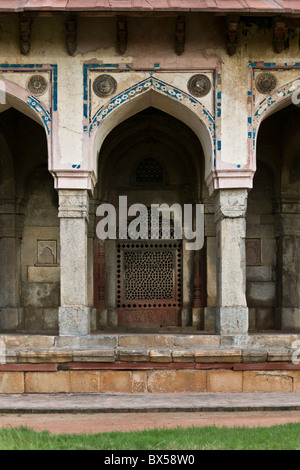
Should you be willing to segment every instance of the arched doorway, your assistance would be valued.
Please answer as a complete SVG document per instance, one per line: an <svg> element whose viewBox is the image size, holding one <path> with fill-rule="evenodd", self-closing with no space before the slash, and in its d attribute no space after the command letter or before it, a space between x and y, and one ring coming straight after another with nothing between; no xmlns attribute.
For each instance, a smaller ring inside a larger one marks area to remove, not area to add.
<svg viewBox="0 0 300 470"><path fill-rule="evenodd" d="M300 187L299 159L300 155L300 109L286 101L277 112L267 117L261 124L258 135L257 148L257 169L254 179L253 189L249 194L247 218L247 237L246 244L248 256L247 261L247 300L250 312L250 330L271 330L300 331L300 308L299 285L300 280L299 261L300 239L299 235L300 219L299 199Z"/></svg>
<svg viewBox="0 0 300 470"><path fill-rule="evenodd" d="M153 240L149 232L146 240L132 240L129 236L103 242L96 239L94 258L94 300L98 315L98 327L108 326L133 328L162 328L192 326L192 315L196 293L198 308L204 309L206 305L206 259L205 248L196 254L185 249L185 240L176 239L171 227L170 235L167 239L160 229L158 239ZM99 157L99 176L95 194L97 203L106 202L112 203L119 213L120 196L127 196L128 207L139 202L148 208L148 216L152 204L180 205L201 203L208 198L207 190L204 181L204 160L202 147L197 137L190 128L174 117L153 107L149 107L126 120L113 129L103 143Z"/></svg>
<svg viewBox="0 0 300 470"><path fill-rule="evenodd" d="M54 181L48 170L48 155L46 135L42 126L34 120L19 111L10 106L0 114L1 178L0 176L0 257L1 261L0 274L0 331L36 332L54 332L58 331L58 314L60 283L59 276L59 227L57 194L54 188Z"/></svg>

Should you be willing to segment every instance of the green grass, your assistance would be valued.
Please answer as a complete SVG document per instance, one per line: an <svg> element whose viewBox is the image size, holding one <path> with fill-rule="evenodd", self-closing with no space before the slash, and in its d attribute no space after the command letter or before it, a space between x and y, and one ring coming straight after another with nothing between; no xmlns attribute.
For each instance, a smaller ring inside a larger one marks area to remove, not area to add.
<svg viewBox="0 0 300 470"><path fill-rule="evenodd" d="M194 427L185 429L180 428L174 429L160 429L137 432L115 432L84 435L56 435L46 432L38 433L26 428L0 429L0 450L300 450L300 423L262 428L226 428L208 427L198 428Z"/></svg>

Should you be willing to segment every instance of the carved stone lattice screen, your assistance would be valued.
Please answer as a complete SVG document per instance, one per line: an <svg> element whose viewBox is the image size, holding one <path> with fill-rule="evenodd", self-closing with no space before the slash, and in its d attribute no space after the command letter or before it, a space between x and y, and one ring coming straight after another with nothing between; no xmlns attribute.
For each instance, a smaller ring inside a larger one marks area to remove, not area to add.
<svg viewBox="0 0 300 470"><path fill-rule="evenodd" d="M119 326L145 327L164 326L180 326L180 312L182 304L182 242L177 240L158 240L149 242L141 241L119 243L117 247L117 283L118 317Z"/></svg>

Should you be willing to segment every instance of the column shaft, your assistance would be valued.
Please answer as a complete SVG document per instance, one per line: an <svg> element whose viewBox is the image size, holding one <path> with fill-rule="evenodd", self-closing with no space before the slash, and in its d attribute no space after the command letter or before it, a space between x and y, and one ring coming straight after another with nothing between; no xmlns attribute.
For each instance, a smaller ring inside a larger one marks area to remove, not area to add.
<svg viewBox="0 0 300 470"><path fill-rule="evenodd" d="M248 310L246 300L246 272L245 249L246 225L245 219L247 204L247 190L243 189L219 190L215 200L215 219L217 226L217 295L216 332L225 335L231 335L246 334L248 331Z"/></svg>
<svg viewBox="0 0 300 470"><path fill-rule="evenodd" d="M87 258L87 230L89 203L89 197L86 190L59 190L60 240L61 288L61 306L59 310L59 329L60 335L85 335L90 333L90 309L88 305L88 281Z"/></svg>

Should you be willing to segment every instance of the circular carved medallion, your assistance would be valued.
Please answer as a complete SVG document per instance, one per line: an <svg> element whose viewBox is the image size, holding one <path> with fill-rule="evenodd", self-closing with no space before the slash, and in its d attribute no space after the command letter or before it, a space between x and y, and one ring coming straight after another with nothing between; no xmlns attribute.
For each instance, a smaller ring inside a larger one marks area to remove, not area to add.
<svg viewBox="0 0 300 470"><path fill-rule="evenodd" d="M270 93L276 88L277 84L277 80L275 76L275 75L269 72L262 72L264 73L260 73L256 79L256 87L258 91L259 92L263 94L268 94Z"/></svg>
<svg viewBox="0 0 300 470"><path fill-rule="evenodd" d="M203 97L207 95L210 92L211 88L211 83L209 79L206 75L200 74L196 74L189 79L188 84L188 89L190 93L194 96L199 97Z"/></svg>
<svg viewBox="0 0 300 470"><path fill-rule="evenodd" d="M48 83L46 79L43 76L39 75L32 75L29 80L27 86L28 91L33 94L36 95L41 95L45 93L47 91L48 87Z"/></svg>
<svg viewBox="0 0 300 470"><path fill-rule="evenodd" d="M114 94L117 88L117 82L112 76L105 74L102 75L98 76L95 80L93 84L93 89L95 94L99 97L106 97L111 95Z"/></svg>

